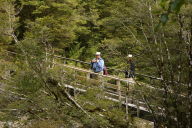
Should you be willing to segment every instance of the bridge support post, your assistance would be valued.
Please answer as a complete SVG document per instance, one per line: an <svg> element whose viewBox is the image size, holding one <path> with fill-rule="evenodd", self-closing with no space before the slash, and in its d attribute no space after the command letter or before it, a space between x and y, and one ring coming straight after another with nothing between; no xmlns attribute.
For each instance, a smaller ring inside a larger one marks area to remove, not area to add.
<svg viewBox="0 0 192 128"><path fill-rule="evenodd" d="M118 90L119 102L119 108L120 108L122 104L121 95L121 87L120 80L118 80L117 79L116 84L118 87L117 92Z"/></svg>
<svg viewBox="0 0 192 128"><path fill-rule="evenodd" d="M136 106L137 104L137 117L139 117L140 113L139 105L139 101L138 100Z"/></svg>
<svg viewBox="0 0 192 128"><path fill-rule="evenodd" d="M86 79L89 80L90 78L90 73L86 73Z"/></svg>
<svg viewBox="0 0 192 128"><path fill-rule="evenodd" d="M96 74L97 78L98 81L99 79L99 86L103 91L104 87L104 79L102 75L103 74L98 74L100 73Z"/></svg>
<svg viewBox="0 0 192 128"><path fill-rule="evenodd" d="M101 88L104 89L104 80L103 76L100 76Z"/></svg>
<svg viewBox="0 0 192 128"><path fill-rule="evenodd" d="M79 65L78 64L77 60L75 63L75 66Z"/></svg>
<svg viewBox="0 0 192 128"><path fill-rule="evenodd" d="M63 64L66 64L66 60L65 61L64 59Z"/></svg>
<svg viewBox="0 0 192 128"><path fill-rule="evenodd" d="M74 84L76 88L77 84L77 78L76 80L77 75L77 71L75 69L74 72ZM74 88L73 93L74 93L74 97L76 100L76 89Z"/></svg>
<svg viewBox="0 0 192 128"><path fill-rule="evenodd" d="M129 115L128 108L128 96L129 86L129 82L127 80L126 91L125 103L126 105L126 118L128 121L128 113Z"/></svg>

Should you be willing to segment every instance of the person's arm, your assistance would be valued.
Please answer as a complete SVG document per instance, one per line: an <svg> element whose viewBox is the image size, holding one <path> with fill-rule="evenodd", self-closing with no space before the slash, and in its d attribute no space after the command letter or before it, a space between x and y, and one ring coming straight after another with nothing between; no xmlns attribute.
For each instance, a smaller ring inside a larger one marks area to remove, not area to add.
<svg viewBox="0 0 192 128"><path fill-rule="evenodd" d="M91 62L93 63L97 62L96 58L95 60L94 58Z"/></svg>
<svg viewBox="0 0 192 128"><path fill-rule="evenodd" d="M97 60L95 58L91 60L91 68L93 71L96 67L95 62L96 64Z"/></svg>

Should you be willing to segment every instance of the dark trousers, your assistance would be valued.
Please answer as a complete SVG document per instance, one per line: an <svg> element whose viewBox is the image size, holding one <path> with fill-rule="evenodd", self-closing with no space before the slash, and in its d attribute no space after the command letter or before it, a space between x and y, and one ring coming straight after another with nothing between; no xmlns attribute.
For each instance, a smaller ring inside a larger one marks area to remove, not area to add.
<svg viewBox="0 0 192 128"><path fill-rule="evenodd" d="M133 71L125 71L125 78L134 78L135 74L135 72Z"/></svg>

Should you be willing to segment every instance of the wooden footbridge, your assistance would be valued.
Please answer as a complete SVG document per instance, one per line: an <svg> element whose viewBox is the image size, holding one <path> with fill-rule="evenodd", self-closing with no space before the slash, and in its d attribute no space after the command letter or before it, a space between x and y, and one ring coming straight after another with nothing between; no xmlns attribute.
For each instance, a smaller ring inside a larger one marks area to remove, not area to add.
<svg viewBox="0 0 192 128"><path fill-rule="evenodd" d="M162 89L156 88L145 83L145 84L141 82L136 82L134 79L130 78L122 78L117 76L109 75L103 75L92 72L89 68L85 69L86 68L79 67L78 68L77 63L90 64L90 63L64 57L55 55L50 55L54 60L51 64L58 67L64 71L64 75L68 74L72 74L74 82L66 82L63 86L72 90L73 90L75 96L76 92L80 92L85 93L89 88L93 87L93 86L103 90L104 92L104 97L109 100L119 103L119 107L125 106L126 114L128 114L132 112L129 110L134 110L137 117L140 117L141 112L142 113L146 113L150 114L154 112L152 112L150 107L154 105L151 104L149 105L143 95L143 94L146 90L149 91L158 93L162 93L163 91ZM144 75L143 76L148 77L151 79L155 79L160 80L162 79L156 77ZM162 108L158 108L160 113L164 110ZM66 62L69 61L75 62L75 63L71 64ZM13 53L11 54L15 54L17 53Z"/></svg>
<svg viewBox="0 0 192 128"><path fill-rule="evenodd" d="M147 104L145 99L143 96L143 91L157 91L162 94L162 89L158 89L152 86L138 82L137 82L132 78L122 78L117 76L111 75L103 75L96 73L92 72L89 68L85 69L77 66L77 63L90 64L90 63L72 59L67 58L59 56L53 56L58 59L59 59L60 64L56 59L53 66L58 66L65 71L68 71L68 73L73 74L73 80L75 80L71 83L66 83L64 86L73 90L74 90L74 95L76 91L82 92L86 92L92 85L101 89L105 92L105 98L112 101L117 102L119 103L119 107L124 106L125 106L126 110L126 114L130 113L129 112L129 109L135 111L135 115L139 118L141 113L148 113L149 115L152 113L151 108L150 110L151 105ZM67 64L67 61L72 61L76 63L74 64L70 65L70 63ZM152 79L158 79L160 78L152 77Z"/></svg>
<svg viewBox="0 0 192 128"><path fill-rule="evenodd" d="M77 66L78 63L89 65L90 68L90 63L82 61L64 57L56 55L48 54L47 54L49 57L54 58L52 62L51 61L52 65L57 66L64 70L67 74L67 72L73 74L74 80L73 84L66 83L65 86L74 90L75 91L86 92L86 90L91 87L86 85L85 83L90 83L87 85L91 85L102 89L105 93L105 98L119 103L119 106L123 106L122 105L126 106L126 111L127 115L129 112L129 108L133 108L136 110L136 114L139 118L141 112L151 113L150 105L146 103L145 99L142 95L143 92L147 90L148 91L153 91L157 92L162 93L163 90L149 85L141 82L137 82L132 78L121 78L117 76L109 75L103 75L92 72L88 67L88 69L82 68ZM140 74L136 74L136 75L140 75L152 79L161 80L161 78L157 78L157 77ZM12 54L19 55L23 56L23 55L13 52L8 51L4 51L8 54ZM68 61L73 62L76 64L72 63L74 64L67 63ZM92 78L91 76L95 76L97 78ZM116 70L122 72L121 70L115 69Z"/></svg>
<svg viewBox="0 0 192 128"><path fill-rule="evenodd" d="M145 105L145 103L138 100L136 100L132 97L133 98L128 97L128 93L132 91L134 88L135 82L132 78L126 79L121 78L109 75L103 75L96 73L92 72L92 71L81 68L76 67L74 66L63 64L61 64L55 63L55 65L61 66L63 67L65 71L73 70L74 74L73 75L75 80L75 84L71 85L65 85L66 87L82 92L86 92L86 89L90 87L82 84L88 82L91 84L104 90L105 92L105 98L117 102L119 102L119 106L123 105L127 106L126 110L128 113L128 107L132 107L136 109L137 109L137 115L139 116L140 109L141 110L146 112L150 112L149 111ZM92 76L96 78L94 78L90 77ZM114 82L109 82L112 81Z"/></svg>

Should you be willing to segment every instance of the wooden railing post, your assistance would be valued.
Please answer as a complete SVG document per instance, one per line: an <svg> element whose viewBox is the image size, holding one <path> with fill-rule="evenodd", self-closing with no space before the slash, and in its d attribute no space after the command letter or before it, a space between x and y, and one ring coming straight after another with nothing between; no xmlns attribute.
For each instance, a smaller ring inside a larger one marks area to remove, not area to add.
<svg viewBox="0 0 192 128"><path fill-rule="evenodd" d="M75 66L79 65L78 64L77 60L75 63Z"/></svg>
<svg viewBox="0 0 192 128"><path fill-rule="evenodd" d="M101 88L104 89L104 80L103 76L99 75L100 82L101 84Z"/></svg>
<svg viewBox="0 0 192 128"><path fill-rule="evenodd" d="M102 89L104 89L104 80L102 75L98 73L97 72L96 77L99 82L99 87Z"/></svg>
<svg viewBox="0 0 192 128"><path fill-rule="evenodd" d="M90 73L88 71L86 74L86 79L89 80L90 78Z"/></svg>
<svg viewBox="0 0 192 128"><path fill-rule="evenodd" d="M128 112L129 114L128 109L128 96L129 86L129 82L127 80L126 91L125 103L126 105L126 119L128 119Z"/></svg>
<svg viewBox="0 0 192 128"><path fill-rule="evenodd" d="M139 117L140 113L139 105L139 101L138 100L136 104L137 106L137 117Z"/></svg>
<svg viewBox="0 0 192 128"><path fill-rule="evenodd" d="M118 80L117 79L116 84L118 88L118 90L117 88L119 99L118 97L119 101L119 108L120 108L122 104L121 97L121 87L120 80Z"/></svg>
<svg viewBox="0 0 192 128"><path fill-rule="evenodd" d="M64 59L63 63L66 64L66 60Z"/></svg>
<svg viewBox="0 0 192 128"><path fill-rule="evenodd" d="M76 87L77 83L76 76L77 76L77 72L78 71L74 70L74 84ZM74 92L74 98L76 98L76 90L74 86L73 94Z"/></svg>

